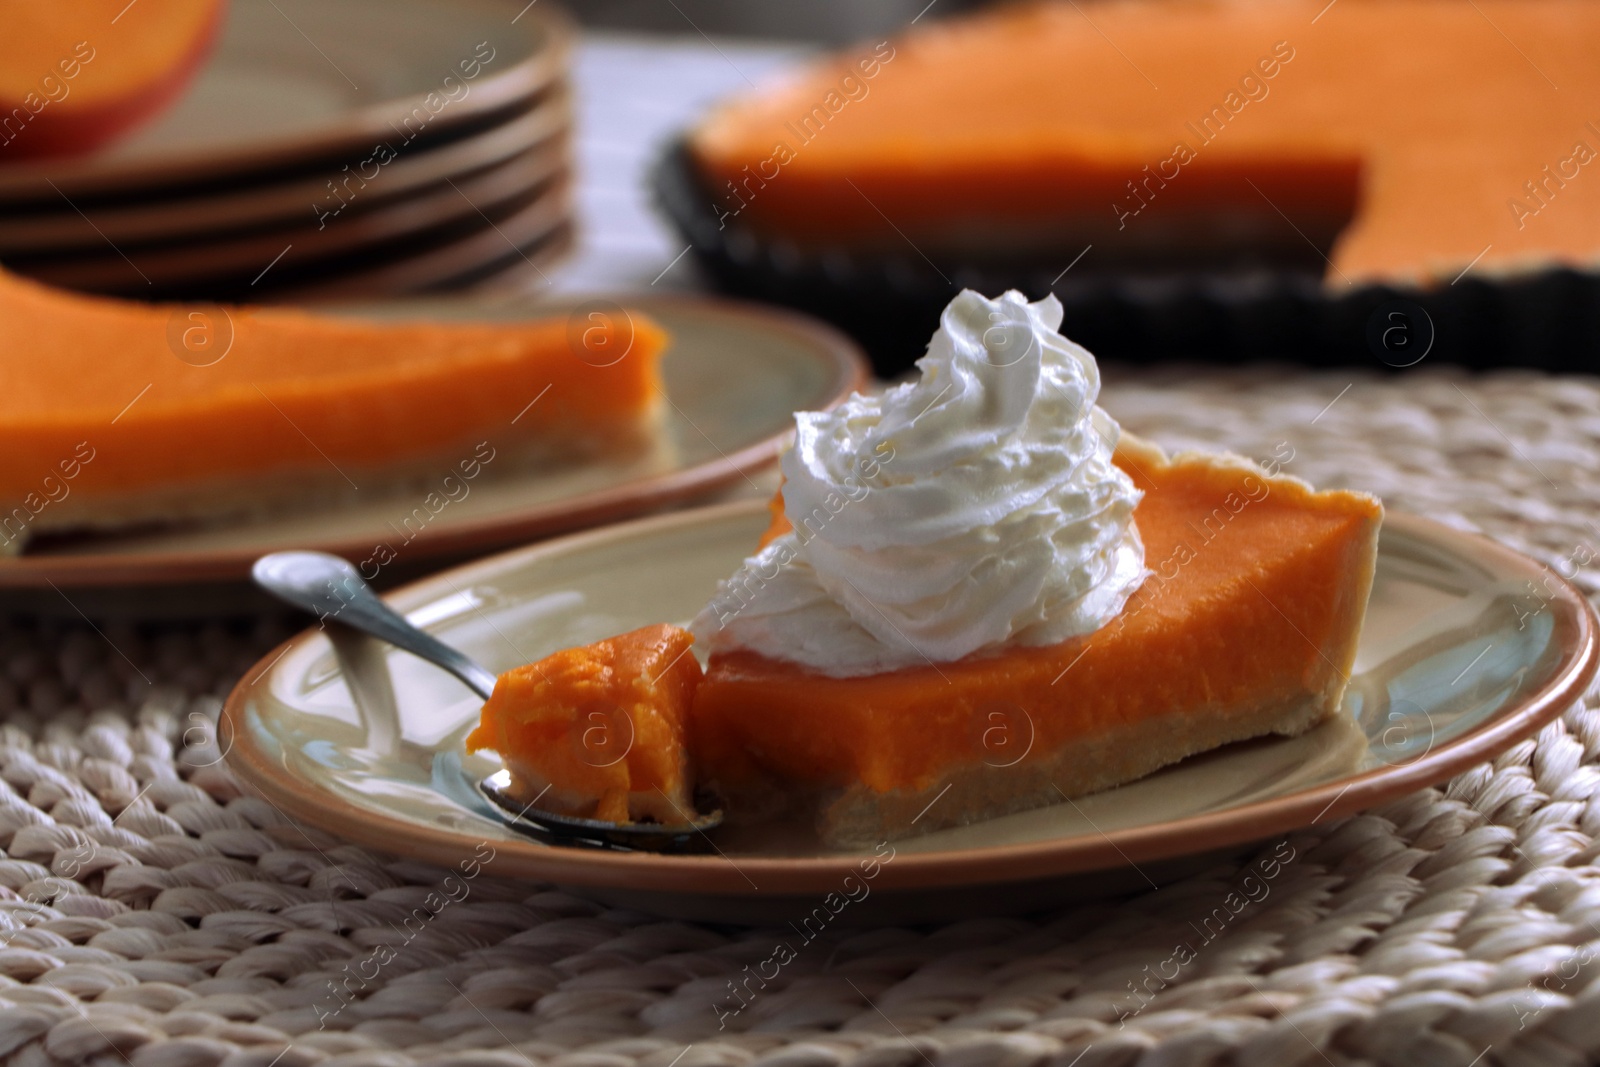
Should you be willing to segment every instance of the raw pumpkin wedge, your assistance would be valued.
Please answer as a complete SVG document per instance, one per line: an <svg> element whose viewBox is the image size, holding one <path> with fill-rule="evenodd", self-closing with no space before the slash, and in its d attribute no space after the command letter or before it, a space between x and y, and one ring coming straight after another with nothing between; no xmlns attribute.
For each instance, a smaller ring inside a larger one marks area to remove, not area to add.
<svg viewBox="0 0 1600 1067"><path fill-rule="evenodd" d="M223 0L77 0L67 3L35 3L28 0L0 1L0 158L0 163L90 151L160 111L183 90L203 61L227 11Z"/></svg>
<svg viewBox="0 0 1600 1067"><path fill-rule="evenodd" d="M1115 620L1091 634L1047 647L1008 647L959 660L861 677L831 677L745 651L713 653L691 709L691 746L703 783L727 798L730 819L745 811L773 812L774 798L815 820L823 841L836 846L862 845L1048 804L1136 779L1200 751L1265 734L1299 734L1337 710L1349 677L1373 575L1382 507L1372 496L1346 491L1320 491L1236 457L1186 454L1173 458L1125 434L1115 458L1145 494L1134 513L1152 573Z"/></svg>
<svg viewBox="0 0 1600 1067"><path fill-rule="evenodd" d="M465 464L541 464L636 446L652 438L663 395L658 363L668 336L646 316L634 311L576 324L564 316L505 323L373 322L284 308L148 305L56 291L0 270L0 473L0 550L15 552L38 531L220 516L269 508L322 505L387 488L414 476L435 479Z"/></svg>

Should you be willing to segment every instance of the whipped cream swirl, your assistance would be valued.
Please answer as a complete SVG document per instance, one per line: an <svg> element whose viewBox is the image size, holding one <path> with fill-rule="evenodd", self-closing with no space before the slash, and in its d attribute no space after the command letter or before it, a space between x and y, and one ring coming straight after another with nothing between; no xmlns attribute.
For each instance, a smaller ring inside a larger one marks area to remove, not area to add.
<svg viewBox="0 0 1600 1067"><path fill-rule="evenodd" d="M1054 296L1033 304L1014 290L993 301L966 289L950 303L919 367L922 377L874 396L856 394L831 412L797 413L797 438L782 460L784 511L794 528L745 561L691 625L711 651L742 648L840 677L950 661L1008 644L1043 645L1096 630L1115 617L1148 572L1132 511L1142 495L1111 459L1119 429L1096 404L1101 382L1093 356L1058 333L1063 309Z"/></svg>

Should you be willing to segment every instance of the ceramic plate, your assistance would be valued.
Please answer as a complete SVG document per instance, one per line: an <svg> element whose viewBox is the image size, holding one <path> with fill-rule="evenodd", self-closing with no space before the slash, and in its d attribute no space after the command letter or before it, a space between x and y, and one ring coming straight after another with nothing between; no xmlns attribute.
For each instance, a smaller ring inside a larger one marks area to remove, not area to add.
<svg viewBox="0 0 1600 1067"><path fill-rule="evenodd" d="M557 141L475 174L400 199L373 205L324 226L307 209L273 227L151 245L120 244L40 257L11 256L5 262L13 270L57 287L129 296L138 299L207 297L232 287L259 300L273 299L271 282L307 277L332 261L371 256L391 265L397 256L412 253L435 233L478 234L503 220L511 210L541 204L540 223L546 231L565 220L569 212L567 145ZM267 285L251 286L264 275Z"/></svg>
<svg viewBox="0 0 1600 1067"><path fill-rule="evenodd" d="M864 363L854 345L829 329L797 316L703 298L578 297L569 302L539 303L525 296L496 299L443 298L344 308L368 318L505 321L544 315L640 308L659 320L673 337L662 363L668 402L662 431L651 448L629 458L567 465L537 472L487 472L467 494L421 522L414 514L429 486L405 490L334 508L291 512L261 519L46 540L20 557L0 558L0 589L41 588L52 598L55 589L242 580L259 554L283 548L321 547L360 562L388 544L396 553L395 568L442 555L479 552L640 512L745 479L771 462L791 430L793 410L830 407L864 382Z"/></svg>
<svg viewBox="0 0 1600 1067"><path fill-rule="evenodd" d="M1186 872L1224 852L1356 811L1446 779L1529 735L1579 695L1596 669L1593 610L1576 590L1543 567L1503 547L1411 516L1391 515L1383 528L1375 585L1344 712L1302 737L1240 743L1188 760L1129 785L1064 804L899 841L846 921L916 922L977 913L1038 908L1077 895L1134 890ZM494 873L564 884L616 904L703 921L793 921L856 877L875 853L829 852L798 831L719 833L717 855L666 857L546 846L508 831L472 787L497 762L461 753L480 704L456 681L420 661L335 629L301 634L253 668L228 700L219 734L232 769L286 813L368 846L454 866L485 842L494 850ZM643 520L505 554L410 585L390 598L414 620L497 671L646 623L690 618L752 547L768 519L762 503L749 502Z"/></svg>
<svg viewBox="0 0 1600 1067"><path fill-rule="evenodd" d="M345 263L334 273L327 271L293 278L292 284L272 290L272 301L320 302L330 299L355 299L418 293L468 284L473 278L487 275L504 262L531 259L533 248L560 244L564 252L568 244L555 239L573 228L572 212L575 183L571 173L563 171L505 204L480 206L459 225L425 241L402 240L364 258L361 264ZM548 273L539 280L548 285Z"/></svg>
<svg viewBox="0 0 1600 1067"><path fill-rule="evenodd" d="M179 240L213 241L241 230L280 229L322 222L341 229L353 218L443 190L449 192L448 180L460 184L521 157L543 151L570 154L571 94L553 90L527 111L477 134L415 152L397 153L365 187L352 180L349 207L327 187L331 178L344 178L348 158L265 183L208 185L176 199L142 198L89 206L87 214L80 214L65 201L0 215L0 257L10 262L31 256L105 254L115 245L135 256L139 245ZM357 175L370 172L375 157L365 152L357 157Z"/></svg>
<svg viewBox="0 0 1600 1067"><path fill-rule="evenodd" d="M178 184L198 186L222 176L281 171L287 166L354 153L346 162L356 165L378 141L389 141L431 94L436 94L425 126L414 119L409 129L435 143L454 129L482 124L550 86L564 72L570 35L565 19L543 6L516 15L494 0L415 0L401 5L384 0L233 0L217 48L184 96L152 125L81 162L25 164L0 173L0 206L39 201L54 207L62 197L102 197Z"/></svg>

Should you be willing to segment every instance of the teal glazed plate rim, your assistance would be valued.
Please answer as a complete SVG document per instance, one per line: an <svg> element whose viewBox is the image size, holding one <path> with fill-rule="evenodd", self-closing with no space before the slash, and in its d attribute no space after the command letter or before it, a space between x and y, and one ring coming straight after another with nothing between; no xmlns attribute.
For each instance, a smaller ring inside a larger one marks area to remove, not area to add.
<svg viewBox="0 0 1600 1067"><path fill-rule="evenodd" d="M1588 600L1559 574L1501 544L1418 517L1391 513L1382 529L1374 591L1342 713L1298 738L1267 738L1197 756L1128 785L1061 804L891 843L890 860L872 864L875 894L964 893L968 915L976 891L1014 903L1028 899L1027 886L1055 886L1041 901L1093 893L1136 871L1126 888L1146 887L1177 861L1195 861L1354 813L1445 781L1537 732L1580 696L1597 673L1596 618ZM833 892L875 858L872 850L828 851L799 831L745 828L707 855L675 856L552 847L510 831L471 785L498 762L460 749L480 704L456 681L406 655L333 627L304 631L262 659L230 694L218 727L229 768L284 814L374 849L452 867L485 843L494 851L493 873L563 885L615 902L706 921L765 921L810 894ZM403 587L387 598L413 620L499 671L553 651L652 622L688 619L747 552L767 523L766 504L747 501L628 522L493 556Z"/></svg>

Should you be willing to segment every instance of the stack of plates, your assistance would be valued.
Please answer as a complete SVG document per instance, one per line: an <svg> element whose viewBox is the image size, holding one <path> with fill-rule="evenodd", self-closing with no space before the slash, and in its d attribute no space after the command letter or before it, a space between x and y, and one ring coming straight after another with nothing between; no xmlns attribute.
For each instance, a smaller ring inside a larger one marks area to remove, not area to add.
<svg viewBox="0 0 1600 1067"><path fill-rule="evenodd" d="M82 159L0 167L0 261L13 270L60 286L144 298L280 299L307 295L368 296L451 288L509 272L536 271L566 250L571 238L571 103L567 81L568 25L547 8L478 0L234 0L217 49L184 98L155 123L102 152Z"/></svg>

